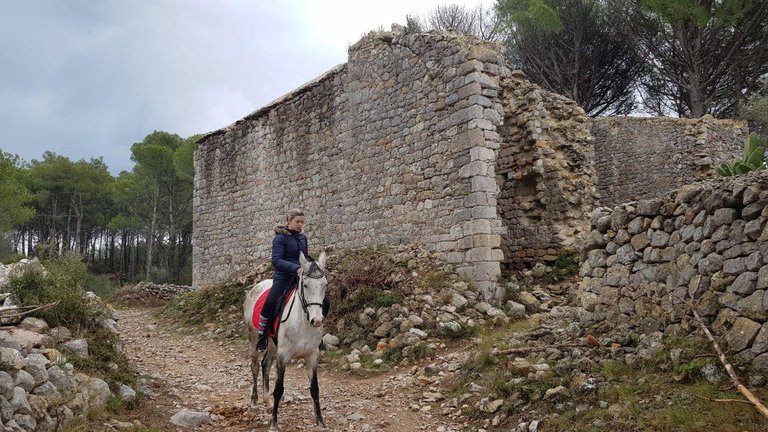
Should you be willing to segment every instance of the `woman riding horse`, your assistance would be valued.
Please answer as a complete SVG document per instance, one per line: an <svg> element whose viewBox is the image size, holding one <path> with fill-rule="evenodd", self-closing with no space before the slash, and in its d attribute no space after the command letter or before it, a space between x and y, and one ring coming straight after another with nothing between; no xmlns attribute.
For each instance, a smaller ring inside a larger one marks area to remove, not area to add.
<svg viewBox="0 0 768 432"><path fill-rule="evenodd" d="M272 244L272 262L275 269L272 286L264 305L259 320L259 338L256 348L262 352L266 350L268 343L267 330L273 326L278 307L278 299L284 297L298 279L302 271L299 257L302 252L309 258L307 237L302 233L305 222L305 217L303 211L294 208L287 213L287 225L274 227L275 235ZM327 296L323 301L323 315L327 316L330 305Z"/></svg>

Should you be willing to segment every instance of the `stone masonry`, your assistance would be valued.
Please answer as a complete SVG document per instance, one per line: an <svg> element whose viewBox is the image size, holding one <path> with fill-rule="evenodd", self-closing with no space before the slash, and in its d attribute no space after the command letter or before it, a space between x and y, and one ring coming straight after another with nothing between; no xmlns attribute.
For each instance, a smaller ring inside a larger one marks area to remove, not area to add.
<svg viewBox="0 0 768 432"><path fill-rule="evenodd" d="M194 206L194 285L217 283L270 253L273 225L283 221L285 211L293 207L303 208L309 217L307 229L311 250L323 247L353 248L376 244L422 243L452 264L489 298L500 295L497 280L500 274L502 221L496 210L497 186L493 163L501 141L496 129L503 120L499 81L511 72L503 66L500 47L452 34L402 34L385 32L370 34L349 49L349 62L226 128L202 138L195 156L196 174Z"/></svg>
<svg viewBox="0 0 768 432"><path fill-rule="evenodd" d="M656 197L662 192L675 189L685 184L711 177L714 167L723 161L741 156L748 133L746 125L743 121L718 120L708 116L698 119L644 118L614 117L590 119L590 129L594 136L596 185L600 198L600 205L613 206L629 201Z"/></svg>
<svg viewBox="0 0 768 432"><path fill-rule="evenodd" d="M701 126L671 126L653 129L673 132L672 144L665 141L651 158L631 160L633 153L646 143L646 120L591 121L573 101L541 89L504 64L501 46L454 33L372 32L349 49L349 61L234 123L200 139L195 156L193 283L195 287L222 282L270 254L273 225L281 223L288 208L300 207L308 214L307 232L311 250L329 247L350 249L375 245L420 244L451 264L489 300L504 295L497 278L504 272L555 259L563 252L577 250L589 231L589 213L598 202L598 190L609 203L622 198L627 182L635 181L672 147L702 155L722 150L709 139L732 145L735 128L708 120ZM660 181L632 190L632 194L665 191L675 178L699 171L703 161L676 156L675 169L659 170L652 176ZM634 136L629 151L621 147L627 136ZM626 164L638 171L625 180ZM681 136L695 138L695 147L688 144ZM600 153L621 153L617 159ZM616 124L617 134L604 126Z"/></svg>
<svg viewBox="0 0 768 432"><path fill-rule="evenodd" d="M627 203L612 209L598 208L591 219L593 229L585 245L586 258L581 267L582 281L577 294L582 306L616 325L627 325L642 332L662 331L667 335L678 336L687 334L696 329L688 303L705 319L731 352L761 372L768 371L768 208L768 172L734 178L717 179L684 186L662 198Z"/></svg>

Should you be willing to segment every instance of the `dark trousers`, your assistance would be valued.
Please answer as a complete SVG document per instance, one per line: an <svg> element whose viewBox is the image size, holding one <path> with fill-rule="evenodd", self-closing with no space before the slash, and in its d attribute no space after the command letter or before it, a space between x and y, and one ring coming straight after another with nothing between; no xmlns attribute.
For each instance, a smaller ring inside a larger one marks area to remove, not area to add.
<svg viewBox="0 0 768 432"><path fill-rule="evenodd" d="M274 320L277 314L278 304L278 299L283 298L298 281L299 278L295 277L291 279L275 279L269 293L261 312L261 319L266 318L266 324L264 329L270 329L274 324ZM330 309L330 301L327 296L323 300L322 310L324 317L327 317Z"/></svg>

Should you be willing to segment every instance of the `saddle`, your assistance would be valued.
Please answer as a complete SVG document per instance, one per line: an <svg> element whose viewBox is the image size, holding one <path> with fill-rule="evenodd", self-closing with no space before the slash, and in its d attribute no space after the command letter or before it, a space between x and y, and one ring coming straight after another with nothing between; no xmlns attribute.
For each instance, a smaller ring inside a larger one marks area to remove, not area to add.
<svg viewBox="0 0 768 432"><path fill-rule="evenodd" d="M290 290L278 297L277 304L277 311L275 312L275 316L272 328L265 329L267 336L271 338L276 338L283 311L286 305L290 300L298 285L294 285ZM259 321L262 310L271 289L272 288L266 290L260 295L255 304L252 319L252 323L256 329L259 327Z"/></svg>

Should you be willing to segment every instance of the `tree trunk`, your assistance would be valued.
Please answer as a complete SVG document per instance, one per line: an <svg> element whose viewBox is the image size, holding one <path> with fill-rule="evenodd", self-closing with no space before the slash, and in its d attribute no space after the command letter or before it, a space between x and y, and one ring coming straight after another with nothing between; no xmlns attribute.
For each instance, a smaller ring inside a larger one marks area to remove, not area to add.
<svg viewBox="0 0 768 432"><path fill-rule="evenodd" d="M157 217L157 210L159 198L159 188L156 187L153 199L153 208L149 233L147 239L147 251L146 270L145 277L147 281L149 281L153 255L154 239L155 229Z"/></svg>

